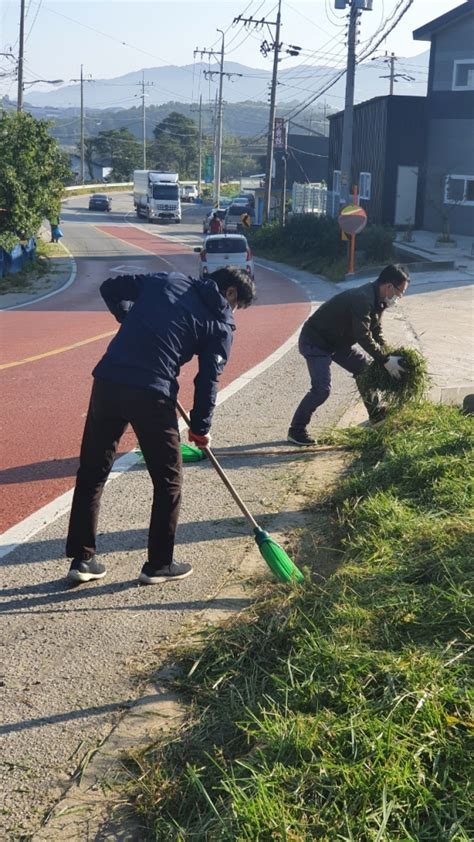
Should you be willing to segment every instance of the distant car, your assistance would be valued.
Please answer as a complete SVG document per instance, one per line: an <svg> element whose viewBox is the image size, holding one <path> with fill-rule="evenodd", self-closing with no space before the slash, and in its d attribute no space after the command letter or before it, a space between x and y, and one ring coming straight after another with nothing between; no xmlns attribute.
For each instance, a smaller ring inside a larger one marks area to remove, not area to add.
<svg viewBox="0 0 474 842"><path fill-rule="evenodd" d="M232 203L232 199L225 197L221 197L220 200L220 207L224 209L225 209Z"/></svg>
<svg viewBox="0 0 474 842"><path fill-rule="evenodd" d="M199 277L203 279L216 270L228 266L235 266L254 278L254 264L251 250L246 237L240 234L234 235L217 234L206 237L202 248L198 246L194 250L200 253L200 262Z"/></svg>
<svg viewBox="0 0 474 842"><path fill-rule="evenodd" d="M240 195L231 199L231 204L239 204L248 205L253 208L254 204L254 198L253 194L248 193L250 194Z"/></svg>
<svg viewBox="0 0 474 842"><path fill-rule="evenodd" d="M213 208L206 216L203 221L203 233L205 234L209 232L209 227L211 219L215 213L218 217L222 222L225 216L226 210L225 208L216 208L218 209Z"/></svg>
<svg viewBox="0 0 474 842"><path fill-rule="evenodd" d="M244 214L248 214L253 225L254 220L253 209L248 205L237 203L233 203L226 209L223 225L223 229L225 233L231 233L245 230L246 226L243 225L241 218Z"/></svg>
<svg viewBox="0 0 474 842"><path fill-rule="evenodd" d="M105 194L98 194L92 194L89 201L89 210L111 211L112 200L109 196Z"/></svg>
<svg viewBox="0 0 474 842"><path fill-rule="evenodd" d="M197 188L195 185L185 185L180 188L181 196L181 201L186 202L194 202L199 196Z"/></svg>

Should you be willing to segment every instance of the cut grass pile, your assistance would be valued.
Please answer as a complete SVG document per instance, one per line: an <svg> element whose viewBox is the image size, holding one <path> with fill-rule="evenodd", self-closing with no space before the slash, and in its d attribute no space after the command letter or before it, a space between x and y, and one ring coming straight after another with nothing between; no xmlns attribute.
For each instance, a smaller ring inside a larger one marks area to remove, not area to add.
<svg viewBox="0 0 474 842"><path fill-rule="evenodd" d="M420 401L425 397L430 384L430 378L428 374L426 360L415 348L388 348L386 353L401 357L400 366L404 369L399 379L391 377L383 365L375 361L371 362L357 378L358 385L362 393L368 395L372 392L379 391L382 395L384 402L388 408L399 408L410 401Z"/></svg>
<svg viewBox="0 0 474 842"><path fill-rule="evenodd" d="M178 685L192 703L190 723L168 743L154 745L135 759L139 772L135 791L137 808L146 819L156 840L266 840L344 840L354 842L435 842L473 839L468 742L474 727L468 696L472 681L468 636L473 623L469 614L472 579L472 489L467 472L472 451L472 420L454 409L428 404L405 409L378 430L356 429L343 435L359 456L352 472L342 481L334 497L335 548L342 550L342 565L322 586L308 583L298 588L276 587L239 620L210 634L203 647L183 656Z"/></svg>

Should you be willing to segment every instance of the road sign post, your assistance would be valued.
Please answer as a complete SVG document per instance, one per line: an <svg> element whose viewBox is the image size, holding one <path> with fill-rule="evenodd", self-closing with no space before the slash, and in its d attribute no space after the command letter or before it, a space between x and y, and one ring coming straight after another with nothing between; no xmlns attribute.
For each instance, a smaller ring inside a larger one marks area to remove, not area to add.
<svg viewBox="0 0 474 842"><path fill-rule="evenodd" d="M354 188L353 199L353 204L347 205L341 209L338 219L338 223L341 230L345 236L350 238L348 253L348 274L354 274L355 268L355 247L356 235L364 229L367 223L367 215L365 210L357 204L357 188Z"/></svg>

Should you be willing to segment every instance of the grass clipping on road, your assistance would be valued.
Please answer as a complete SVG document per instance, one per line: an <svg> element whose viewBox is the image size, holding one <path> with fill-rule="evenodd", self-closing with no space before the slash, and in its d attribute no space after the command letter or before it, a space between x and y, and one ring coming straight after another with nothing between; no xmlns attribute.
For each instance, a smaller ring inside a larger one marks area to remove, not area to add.
<svg viewBox="0 0 474 842"><path fill-rule="evenodd" d="M389 348L386 353L401 357L400 364L404 370L399 379L391 377L383 365L375 361L370 362L363 372L357 377L357 383L362 393L368 395L376 390L380 392L386 405L390 408L399 408L411 401L419 402L425 397L430 384L430 378L427 371L426 359L417 351L411 348Z"/></svg>
<svg viewBox="0 0 474 842"><path fill-rule="evenodd" d="M467 840L472 838L467 741L474 727L467 696L473 680L469 662L470 580L472 585L472 489L467 476L468 457L472 454L472 420L454 408L426 404L405 409L377 431L357 427L346 434L358 456L352 471L340 484L333 499L335 548L341 552L341 566L325 583L292 588L277 586L239 620L209 633L203 647L183 656L178 686L192 703L190 721L171 742L154 745L137 758L136 806L157 840L319 840L352 842Z"/></svg>

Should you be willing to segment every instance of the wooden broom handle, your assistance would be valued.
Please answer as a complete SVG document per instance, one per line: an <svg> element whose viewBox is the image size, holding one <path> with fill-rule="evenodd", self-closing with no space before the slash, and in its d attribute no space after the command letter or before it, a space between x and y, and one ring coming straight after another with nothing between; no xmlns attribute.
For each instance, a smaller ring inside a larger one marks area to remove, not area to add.
<svg viewBox="0 0 474 842"><path fill-rule="evenodd" d="M251 525L253 529L259 529L258 523L257 523L225 473L220 464L209 447L203 447L202 449L206 454L218 474L242 512ZM191 424L190 419L186 412L178 400L176 400L177 406L179 412L189 429L191 429Z"/></svg>

